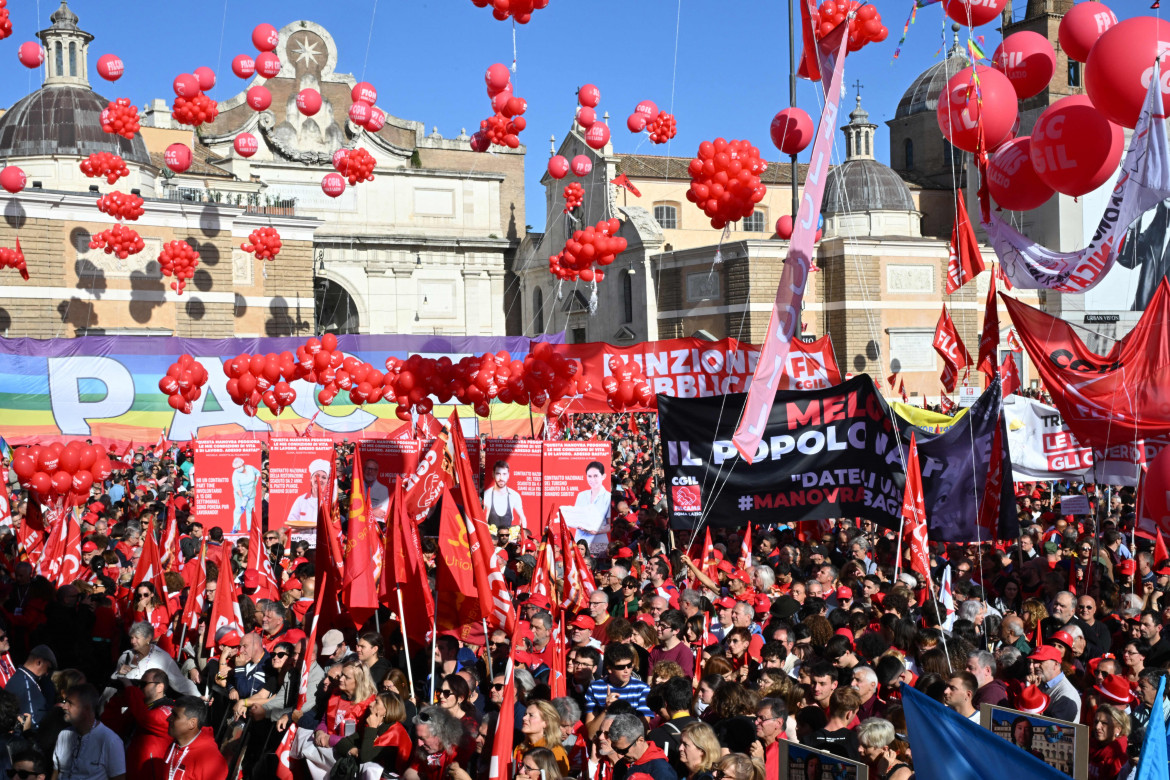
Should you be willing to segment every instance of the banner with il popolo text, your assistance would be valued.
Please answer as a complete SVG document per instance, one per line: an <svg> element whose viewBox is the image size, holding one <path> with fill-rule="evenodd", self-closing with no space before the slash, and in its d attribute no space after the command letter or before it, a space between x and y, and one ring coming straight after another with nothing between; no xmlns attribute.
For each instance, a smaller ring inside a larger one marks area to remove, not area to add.
<svg viewBox="0 0 1170 780"><path fill-rule="evenodd" d="M268 480L268 530L275 530L286 526L295 529L312 529L316 527L319 492L327 490L334 454L334 443L328 439L312 437L283 437L273 437L269 443Z"/></svg>
<svg viewBox="0 0 1170 780"><path fill-rule="evenodd" d="M203 524L205 529L219 527L228 535L248 535L260 495L262 446L259 439L213 439L196 441L194 468L195 509L192 520Z"/></svg>
<svg viewBox="0 0 1170 780"><path fill-rule="evenodd" d="M356 451L361 461L355 464L353 476L362 478L362 488L372 519L384 522L389 510L390 496L394 491L395 480L403 478L417 470L421 446L418 440L382 438L361 440Z"/></svg>
<svg viewBox="0 0 1170 780"><path fill-rule="evenodd" d="M750 385L759 355L759 348L732 338L711 341L695 338L680 338L642 343L627 347L618 347L602 342L562 345L556 349L568 357L580 360L583 374L590 382L591 390L568 407L570 412L610 412L602 380L613 374L609 361L614 357L640 365L653 393L680 398L706 397L746 391ZM783 371L782 388L798 390L820 389L840 383L841 377L830 337L826 335L811 342L794 341ZM632 406L632 411L648 411L653 406Z"/></svg>
<svg viewBox="0 0 1170 780"><path fill-rule="evenodd" d="M672 522L678 527L690 528L703 517L716 526L742 527L748 523L776 523L863 516L887 528L899 528L905 476L899 438L890 413L869 375L860 375L834 387L810 391L778 390L751 463L742 458L731 439L746 396L738 393L721 398L678 399L659 395L659 417Z"/></svg>
<svg viewBox="0 0 1170 780"><path fill-rule="evenodd" d="M1092 450L1080 444L1055 407L1046 405L1036 400L1016 395L1011 395L1004 399L1004 410L1015 481L1047 481L1082 477L1093 464Z"/></svg>
<svg viewBox="0 0 1170 780"><path fill-rule="evenodd" d="M278 418L262 407L256 417L248 417L228 396L223 364L240 354L294 352L306 338L252 338L200 339L148 336L88 336L68 339L0 338L0 430L9 444L47 443L73 437L124 450L127 444L154 446L162 432L170 441L187 442L197 438L235 438L244 435L299 435L314 416L313 434L339 440L391 434L403 425L391 401L355 407L344 392L329 407L321 411L316 388L302 379L292 383L298 398ZM412 354L453 358L503 350L522 360L533 341L523 337L462 337L411 335L342 335L337 338L342 351L382 370L387 357L405 358ZM208 381L189 415L174 411L157 384L181 354L192 354L208 371ZM497 435L527 435L530 425L528 408L513 404L491 404L492 428ZM542 338L560 344L562 336Z"/></svg>

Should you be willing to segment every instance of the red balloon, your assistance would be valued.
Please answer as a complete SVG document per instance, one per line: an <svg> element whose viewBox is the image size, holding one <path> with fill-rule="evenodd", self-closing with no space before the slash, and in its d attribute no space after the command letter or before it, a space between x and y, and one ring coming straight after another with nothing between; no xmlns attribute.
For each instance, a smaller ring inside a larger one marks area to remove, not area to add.
<svg viewBox="0 0 1170 780"><path fill-rule="evenodd" d="M1110 120L1128 128L1134 128L1143 106L1155 59L1160 59L1161 73L1160 93L1162 100L1161 111L1165 111L1166 97L1170 89L1170 49L1165 42L1170 41L1170 22L1150 17L1133 17L1110 27L1093 46L1086 61L1085 88L1094 105Z"/></svg>
<svg viewBox="0 0 1170 780"><path fill-rule="evenodd" d="M1030 210L1038 207L1049 200L1053 194L1053 189L1042 181L1035 169L1030 158L1031 137L1021 137L1007 142L991 156L988 166L988 186L991 195L999 206L1005 209L1016 211Z"/></svg>
<svg viewBox="0 0 1170 780"><path fill-rule="evenodd" d="M318 113L322 105L322 99L321 94L315 89L307 88L302 90L298 93L296 102L299 111L306 116L312 116Z"/></svg>
<svg viewBox="0 0 1170 780"><path fill-rule="evenodd" d="M246 158L254 155L258 150L258 140L255 135L248 133L241 133L234 139L234 148L239 155Z"/></svg>
<svg viewBox="0 0 1170 780"><path fill-rule="evenodd" d="M1022 31L1008 35L995 51L993 57L993 66L1006 75L1011 82L1018 98L1022 99L1034 96L1044 90L1050 81L1055 71L1056 61L1055 51L1046 37L1031 31Z"/></svg>
<svg viewBox="0 0 1170 780"><path fill-rule="evenodd" d="M647 122L646 117L640 114L634 113L629 116L627 120L627 126L631 133L640 133L646 128Z"/></svg>
<svg viewBox="0 0 1170 780"><path fill-rule="evenodd" d="M88 495L94 481L93 475L87 470L77 471L73 476L71 487L73 492L84 496Z"/></svg>
<svg viewBox="0 0 1170 780"><path fill-rule="evenodd" d="M654 101L648 100L643 100L636 106L635 113L646 117L647 121L653 121L659 115L660 111Z"/></svg>
<svg viewBox="0 0 1170 780"><path fill-rule="evenodd" d="M354 102L363 101L372 105L377 102L377 90L372 84L363 81L358 83L351 89L351 100Z"/></svg>
<svg viewBox="0 0 1170 780"><path fill-rule="evenodd" d="M1124 135L1121 127L1111 122L1083 94L1061 98L1041 114L1032 131L1030 157L1037 174L1043 182L1056 191L1074 197L1088 193L1105 183L1116 174L1123 153Z"/></svg>
<svg viewBox="0 0 1170 780"><path fill-rule="evenodd" d="M240 54L234 58L231 66L234 74L240 78L251 78L255 72L255 62L254 58L246 54Z"/></svg>
<svg viewBox="0 0 1170 780"><path fill-rule="evenodd" d="M784 109L777 113L772 121L770 130L773 143L782 153L792 155L798 154L810 144L814 135L814 127L811 117L802 109L791 107Z"/></svg>
<svg viewBox="0 0 1170 780"><path fill-rule="evenodd" d="M181 173L185 171L190 167L192 160L192 153L191 148L182 143L175 143L168 146L164 153L164 161L168 168L177 173Z"/></svg>
<svg viewBox="0 0 1170 780"><path fill-rule="evenodd" d="M41 500L47 499L52 489L52 481L48 474L42 471L36 471L29 480L30 489L34 491Z"/></svg>
<svg viewBox="0 0 1170 780"><path fill-rule="evenodd" d="M272 96L270 91L264 86L257 85L248 89L246 96L246 100L249 106L258 111L263 111L269 108L272 102Z"/></svg>
<svg viewBox="0 0 1170 780"><path fill-rule="evenodd" d="M270 52L275 50L279 43L279 32L272 24L262 23L254 28L252 35L252 42L257 50L263 52Z"/></svg>
<svg viewBox="0 0 1170 780"><path fill-rule="evenodd" d="M199 80L194 74L186 73L176 77L173 82L173 89L177 97L192 98L200 93Z"/></svg>
<svg viewBox="0 0 1170 780"><path fill-rule="evenodd" d="M19 452L14 455L11 465L14 471L21 481L27 481L36 471L36 461L23 452Z"/></svg>
<svg viewBox="0 0 1170 780"><path fill-rule="evenodd" d="M793 232L794 224L793 219L791 215L784 215L777 220L776 229L778 236L782 239L786 240L791 238Z"/></svg>
<svg viewBox="0 0 1170 780"><path fill-rule="evenodd" d="M569 161L563 155L556 155L549 159L548 168L549 174L555 179L561 179L565 177L569 171L570 167ZM4 174L0 173L0 184L2 184Z"/></svg>
<svg viewBox="0 0 1170 780"><path fill-rule="evenodd" d="M576 116L577 121L581 126L587 130L593 126L597 120L596 111L592 108L583 106L578 108Z"/></svg>
<svg viewBox="0 0 1170 780"><path fill-rule="evenodd" d="M376 106L373 106L370 111L370 116L364 126L370 133L375 133L384 127L387 121L388 117L387 113Z"/></svg>
<svg viewBox="0 0 1170 780"><path fill-rule="evenodd" d="M596 123L586 131L585 137L587 145L594 149L600 150L609 142L611 134L608 126L603 122Z"/></svg>
<svg viewBox="0 0 1170 780"><path fill-rule="evenodd" d="M23 190L26 184L26 176L22 169L16 166L9 165L0 172L0 187L10 193L16 194Z"/></svg>
<svg viewBox="0 0 1170 780"><path fill-rule="evenodd" d="M955 146L965 151L975 152L978 144L978 125L981 117L987 147L997 146L1010 133L1018 115L1017 97L1013 85L1004 74L993 68L979 65L978 72L982 102L977 99L972 67L966 67L950 79L938 102L937 119L943 134Z"/></svg>
<svg viewBox="0 0 1170 780"><path fill-rule="evenodd" d="M261 53L255 59L255 71L265 78L270 79L276 77L279 73L282 67L278 56L269 50Z"/></svg>
<svg viewBox="0 0 1170 780"><path fill-rule="evenodd" d="M1090 1L1077 3L1067 12L1061 20L1058 31L1058 40L1061 48L1070 59L1085 63L1093 46L1102 34L1118 23L1117 17L1109 7L1099 2Z"/></svg>
<svg viewBox="0 0 1170 780"><path fill-rule="evenodd" d="M212 89L216 83L216 74L212 69L206 66L202 66L195 69L194 74L198 80L200 90L206 92Z"/></svg>
<svg viewBox="0 0 1170 780"><path fill-rule="evenodd" d="M584 155L577 155L572 160L570 164L571 169L575 176L582 177L588 175L592 170L592 162L588 156Z"/></svg>
<svg viewBox="0 0 1170 780"><path fill-rule="evenodd" d="M370 117L371 105L363 101L358 101L351 104L348 114L351 121L358 126L364 126L368 121Z"/></svg>
<svg viewBox="0 0 1170 780"><path fill-rule="evenodd" d="M338 173L328 173L322 180L322 189L324 193L330 197L336 198L342 194L346 187L346 180Z"/></svg>
<svg viewBox="0 0 1170 780"><path fill-rule="evenodd" d="M488 67L485 76L485 81L489 90L496 92L503 90L510 82L510 71L504 64L496 63Z"/></svg>
<svg viewBox="0 0 1170 780"><path fill-rule="evenodd" d="M599 88L592 84L586 84L578 89L578 99L581 106L594 109L599 105L601 96Z"/></svg>
<svg viewBox="0 0 1170 780"><path fill-rule="evenodd" d="M992 21L999 17L1008 0L945 0L945 14L963 26L979 26Z"/></svg>
<svg viewBox="0 0 1170 780"><path fill-rule="evenodd" d="M119 57L113 54L105 54L98 58L96 67L97 71L101 77L111 82L116 81L124 74L124 63Z"/></svg>
<svg viewBox="0 0 1170 780"><path fill-rule="evenodd" d="M68 494L72 486L73 478L70 473L63 471L57 471L51 476L52 491L62 496Z"/></svg>
<svg viewBox="0 0 1170 780"><path fill-rule="evenodd" d="M33 69L38 67L44 62L44 50L37 42L29 41L21 44L18 51L18 58L22 65L28 68Z"/></svg>

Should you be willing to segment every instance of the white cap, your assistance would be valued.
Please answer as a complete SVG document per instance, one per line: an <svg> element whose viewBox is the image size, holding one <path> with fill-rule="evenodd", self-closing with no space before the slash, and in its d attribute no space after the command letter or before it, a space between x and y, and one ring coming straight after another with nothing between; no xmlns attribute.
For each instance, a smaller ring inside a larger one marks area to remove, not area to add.
<svg viewBox="0 0 1170 780"><path fill-rule="evenodd" d="M238 468L244 465L244 459L240 457L235 457L232 463L232 468Z"/></svg>
<svg viewBox="0 0 1170 780"><path fill-rule="evenodd" d="M310 463L309 468L310 474L319 472L327 475L330 470L330 465L328 461L324 459L316 459Z"/></svg>

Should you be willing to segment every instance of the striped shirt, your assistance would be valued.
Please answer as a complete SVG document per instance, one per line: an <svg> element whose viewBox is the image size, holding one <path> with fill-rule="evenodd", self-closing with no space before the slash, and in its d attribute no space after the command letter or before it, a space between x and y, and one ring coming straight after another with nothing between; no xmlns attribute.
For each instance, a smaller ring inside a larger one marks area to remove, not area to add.
<svg viewBox="0 0 1170 780"><path fill-rule="evenodd" d="M588 712L592 714L597 714L606 708L607 696L611 691L617 693L619 698L630 703L640 715L652 718L653 714L646 704L646 697L649 691L649 685L632 676L628 683L621 687L613 686L608 679L595 680L590 686L586 694L585 699Z"/></svg>

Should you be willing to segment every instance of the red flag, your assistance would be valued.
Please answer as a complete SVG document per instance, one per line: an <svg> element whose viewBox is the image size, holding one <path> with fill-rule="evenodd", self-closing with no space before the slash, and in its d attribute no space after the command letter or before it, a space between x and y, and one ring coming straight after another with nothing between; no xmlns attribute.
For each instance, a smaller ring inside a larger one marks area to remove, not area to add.
<svg viewBox="0 0 1170 780"><path fill-rule="evenodd" d="M438 545L436 627L440 633L455 635L460 641L477 643L484 631L481 622L492 608L489 603L485 612L475 573L476 564L472 557L468 525L449 491L445 491L441 501Z"/></svg>
<svg viewBox="0 0 1170 780"><path fill-rule="evenodd" d="M415 438L422 440L431 439L437 437L442 430L442 426L431 413L423 413L418 415L416 426Z"/></svg>
<svg viewBox="0 0 1170 780"><path fill-rule="evenodd" d="M457 411L453 410L448 423L453 460L453 469L464 513L462 517L467 527L467 538L470 543L476 583L489 630L501 629L510 635L514 633L516 626L516 617L509 590L500 565L475 485L470 458L462 432Z"/></svg>
<svg viewBox="0 0 1170 780"><path fill-rule="evenodd" d="M640 197L641 193L633 183L629 179L627 175L623 173L618 175L615 179L609 181L610 183L628 190L636 197Z"/></svg>
<svg viewBox="0 0 1170 780"><path fill-rule="evenodd" d="M961 339L944 303L936 329L933 345L934 349L943 358L945 366L941 381L948 391L953 391L960 370L973 364L971 358Z"/></svg>
<svg viewBox="0 0 1170 780"><path fill-rule="evenodd" d="M430 642L435 608L421 551L417 527L406 514L402 480L395 480L395 489L386 536L385 563L383 571L381 597L388 600L394 595L393 603L400 619L404 624L407 637L421 646Z"/></svg>
<svg viewBox="0 0 1170 780"><path fill-rule="evenodd" d="M400 427L391 434L389 438L396 440L408 440L412 438L412 426L408 423Z"/></svg>
<svg viewBox="0 0 1170 780"><path fill-rule="evenodd" d="M324 570L319 576L316 598L303 659L301 663L296 710L303 710L307 701L310 671L314 663L317 650L319 619L322 609L322 598L327 589L337 589L328 582L330 573ZM291 722L276 750L278 761L276 776L281 780L293 780L294 776L291 767L291 748L296 735L297 725Z"/></svg>
<svg viewBox="0 0 1170 780"><path fill-rule="evenodd" d="M949 396L944 393L940 395L940 404L943 414L949 415L955 410L955 403L951 400Z"/></svg>
<svg viewBox="0 0 1170 780"><path fill-rule="evenodd" d="M898 372L894 372L887 377L888 382L891 390L894 390L896 387L896 381L898 376Z"/></svg>
<svg viewBox="0 0 1170 780"><path fill-rule="evenodd" d="M633 412L630 412L628 421L630 433L636 437L639 433L636 421Z"/></svg>
<svg viewBox="0 0 1170 780"><path fill-rule="evenodd" d="M1009 329L1006 341L1009 349L1014 352L1022 352L1023 348L1019 342L1014 326Z"/></svg>
<svg viewBox="0 0 1170 780"><path fill-rule="evenodd" d="M170 446L166 436L166 429L164 428L160 430L159 438L153 450L153 454L157 457L161 456Z"/></svg>
<svg viewBox="0 0 1170 780"><path fill-rule="evenodd" d="M907 473L902 510L902 515L905 531L909 538L909 547L911 554L910 569L929 580L930 573L927 526L921 474L915 433L912 432L907 467Z"/></svg>
<svg viewBox="0 0 1170 780"><path fill-rule="evenodd" d="M258 571L260 584L253 598L261 598L279 601L281 597L280 590L280 584L275 575L267 549L263 546L261 524L261 502L259 494L255 504L255 515L251 525L246 570Z"/></svg>
<svg viewBox="0 0 1170 780"><path fill-rule="evenodd" d="M553 644L554 649L552 653L548 683L551 691L550 696L552 700L568 695L566 671L566 659L568 651L565 630L565 615L563 611L554 623L550 640Z"/></svg>
<svg viewBox="0 0 1170 780"><path fill-rule="evenodd" d="M1005 291L1009 291L1013 289L1013 286L1008 276L1004 270L1002 263L996 263L994 267L994 273L999 280L1003 282Z"/></svg>
<svg viewBox="0 0 1170 780"><path fill-rule="evenodd" d="M741 545L741 549L738 561L738 567L745 572L752 564L751 560L752 556L751 526L750 522L746 525Z"/></svg>
<svg viewBox="0 0 1170 780"><path fill-rule="evenodd" d="M81 572L81 543L80 528L73 516L73 512L57 509L52 512L57 518L52 523L45 542L37 573L59 586L72 583Z"/></svg>
<svg viewBox="0 0 1170 780"><path fill-rule="evenodd" d="M987 534L986 538L980 535L980 541L998 539L998 532L1003 484L1003 446L1002 435L1003 419L1001 415L996 424L993 440L992 451L982 498L979 508L978 524Z"/></svg>
<svg viewBox="0 0 1170 780"><path fill-rule="evenodd" d="M173 496L167 499L167 510L160 553L162 562L168 571L179 571L182 562L180 548L176 511Z"/></svg>
<svg viewBox="0 0 1170 780"><path fill-rule="evenodd" d="M1021 382L1017 365L1013 354L1010 352L1005 355L1003 363L1000 367L999 372L1003 385L1002 393L1005 397L1015 393L1021 388Z"/></svg>
<svg viewBox="0 0 1170 780"><path fill-rule="evenodd" d="M132 578L131 586L132 590L145 581L150 583L154 586L163 607L167 612L168 620L171 616L171 609L164 577L164 572L159 550L155 537L153 523L146 530L139 559Z"/></svg>
<svg viewBox="0 0 1170 780"><path fill-rule="evenodd" d="M501 703L491 750L491 757L489 767L488 780L508 780L512 777L511 768L514 744L515 708L516 701L513 670L514 666L514 653L517 642L513 642L504 676L505 686Z"/></svg>
<svg viewBox="0 0 1170 780"><path fill-rule="evenodd" d="M904 380L900 380L899 386L898 390L902 399L903 403L909 403L909 398L907 392L904 386Z"/></svg>
<svg viewBox="0 0 1170 780"><path fill-rule="evenodd" d="M985 306L984 321L979 344L978 369L986 375L989 381L997 374L997 358L999 343L999 325L995 278L993 273L989 280L988 292Z"/></svg>
<svg viewBox="0 0 1170 780"><path fill-rule="evenodd" d="M702 552L701 565L704 574L705 574L714 581L718 583L718 560L716 559L709 526L709 524L705 530L704 544Z"/></svg>
<svg viewBox="0 0 1170 780"><path fill-rule="evenodd" d="M206 580L206 543L201 546L197 568L195 568L195 580L191 583L181 616L180 624L187 627L188 632L193 632L197 630L199 619L203 611L205 596Z"/></svg>
<svg viewBox="0 0 1170 780"><path fill-rule="evenodd" d="M342 584L342 599L355 626L359 629L378 609L377 586L374 569L374 550L377 528L371 522L363 491L361 479L354 479L348 514L348 535L345 551L345 563ZM360 443L355 451L355 463L362 463Z"/></svg>
<svg viewBox="0 0 1170 780"><path fill-rule="evenodd" d="M1170 558L1170 552L1168 552L1166 543L1159 527L1156 533L1155 538L1155 548L1154 563L1157 564Z"/></svg>
<svg viewBox="0 0 1170 780"><path fill-rule="evenodd" d="M951 295L984 270L985 266L974 230L969 219L962 190L956 189L955 222L952 232L949 255L946 294Z"/></svg>
<svg viewBox="0 0 1170 780"><path fill-rule="evenodd" d="M560 536L559 543L564 573L562 581L564 590L561 606L563 610L573 613L585 613L588 608L589 597L596 589L596 584L579 548L574 542L572 530L566 524L563 517L559 517L557 525Z"/></svg>
<svg viewBox="0 0 1170 780"><path fill-rule="evenodd" d="M125 470L131 468L133 464L134 455L132 442L129 442L121 457L113 461L114 468L118 470Z"/></svg>
<svg viewBox="0 0 1170 780"><path fill-rule="evenodd" d="M208 621L207 634L205 638L205 647L214 647L218 630L224 627L232 627L242 635L244 633L242 616L238 601L238 590L232 573L230 557L225 556L219 563L218 570L217 588Z"/></svg>
<svg viewBox="0 0 1170 780"><path fill-rule="evenodd" d="M425 519L444 490L454 486L450 460L446 457L449 435L446 429L440 428L440 432L431 446L420 459L416 471L406 476L404 488L405 514L410 521L417 525Z"/></svg>

